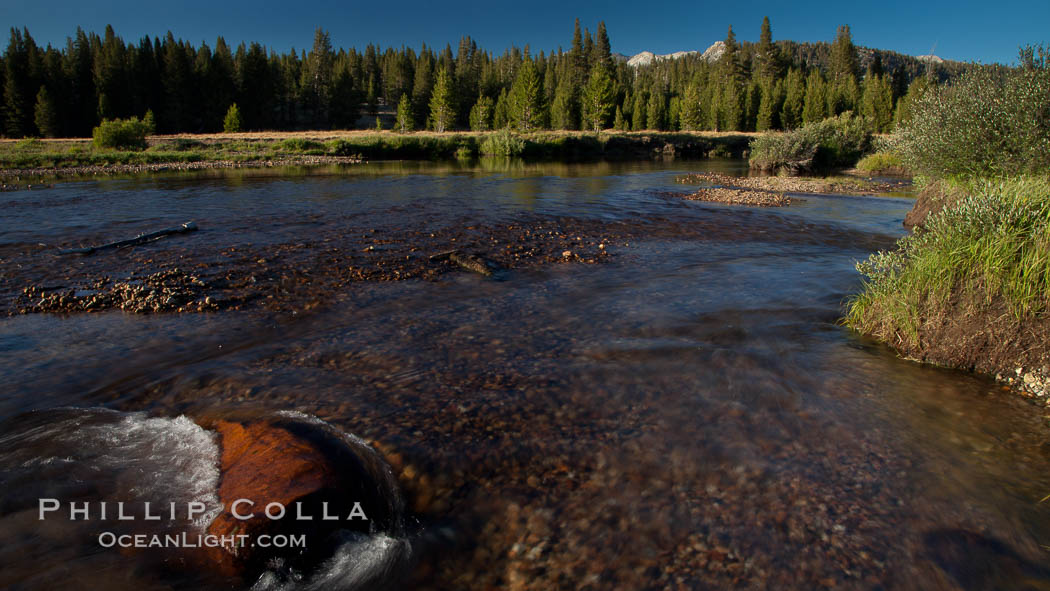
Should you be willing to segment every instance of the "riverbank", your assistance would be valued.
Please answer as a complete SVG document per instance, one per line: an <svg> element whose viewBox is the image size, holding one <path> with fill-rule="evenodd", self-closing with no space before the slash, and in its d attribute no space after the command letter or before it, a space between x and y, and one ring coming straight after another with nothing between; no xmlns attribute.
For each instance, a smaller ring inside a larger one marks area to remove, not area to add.
<svg viewBox="0 0 1050 591"><path fill-rule="evenodd" d="M103 150L93 147L90 139L52 139L0 140L0 182L15 188L36 179L89 175L126 174L172 170L337 164L351 164L367 160L435 160L473 158L483 155L520 157L527 160L546 161L628 160L661 157L743 157L754 134L710 132L628 132L608 131L600 133L558 131L511 135L517 140L508 148L490 138L498 138L507 132L418 132L402 134L389 131L311 131L307 132L262 132L219 134L185 134L149 137L146 150L134 151Z"/></svg>
<svg viewBox="0 0 1050 591"><path fill-rule="evenodd" d="M1047 237L1050 233L1050 179L1043 177L1020 177L1001 180L938 181L927 186L904 222L915 229L912 235L902 240L895 251L880 252L857 266L867 280L864 291L849 302L846 323L856 329L885 342L910 359L988 374L1050 408L1050 319L1047 315L1050 262L1047 251Z"/></svg>

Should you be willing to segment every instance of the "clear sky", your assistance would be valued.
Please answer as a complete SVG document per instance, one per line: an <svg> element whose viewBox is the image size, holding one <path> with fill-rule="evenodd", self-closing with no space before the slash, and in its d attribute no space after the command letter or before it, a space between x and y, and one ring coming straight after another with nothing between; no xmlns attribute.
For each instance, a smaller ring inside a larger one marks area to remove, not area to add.
<svg viewBox="0 0 1050 591"><path fill-rule="evenodd" d="M574 17L594 33L598 20L605 20L614 52L630 55L645 50L661 53L704 48L725 36L728 24L733 26L739 40L757 40L763 15L770 16L774 38L802 41L830 41L841 23L850 25L855 44L918 55L933 51L942 58L964 61L1014 63L1020 44L1050 44L1050 0L902 0L819 2L809 0L754 2L735 0L707 1L670 1L530 0L508 3L491 0L384 0L363 2L358 0L100 0L0 0L0 24L4 25L4 47L9 26L28 27L37 43L62 45L78 25L101 34L108 23L128 42L146 35L161 37L168 31L195 44L213 41L222 34L230 45L255 40L277 50L310 48L316 26L328 29L334 46L362 48L370 42L385 46L418 46L423 43L439 48L450 42L454 51L461 36L470 35L482 49L499 53L509 46L530 44L534 52L570 45Z"/></svg>

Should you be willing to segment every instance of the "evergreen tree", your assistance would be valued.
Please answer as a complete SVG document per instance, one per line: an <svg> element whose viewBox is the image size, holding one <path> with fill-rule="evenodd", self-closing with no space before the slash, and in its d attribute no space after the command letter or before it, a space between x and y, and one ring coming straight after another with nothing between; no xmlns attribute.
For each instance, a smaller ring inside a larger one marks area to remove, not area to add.
<svg viewBox="0 0 1050 591"><path fill-rule="evenodd" d="M625 130L625 121L622 112L621 107L618 103L615 108L614 120L613 124L613 128L620 131Z"/></svg>
<svg viewBox="0 0 1050 591"><path fill-rule="evenodd" d="M605 68L611 68L612 62L611 46L604 21L599 21L595 43L595 51L596 61Z"/></svg>
<svg viewBox="0 0 1050 591"><path fill-rule="evenodd" d="M860 104L860 113L870 120L875 131L882 133L889 132L893 121L892 89L889 81L882 76L870 75L865 78L863 86L862 98Z"/></svg>
<svg viewBox="0 0 1050 591"><path fill-rule="evenodd" d="M576 94L575 89L571 81L568 77L564 77L559 82L551 107L551 124L552 128L566 130L576 129L576 125L580 118L577 113L576 102Z"/></svg>
<svg viewBox="0 0 1050 591"><path fill-rule="evenodd" d="M755 50L755 75L759 78L765 80L772 80L779 77L779 57L777 49L772 40L772 36L770 22L767 15L763 20L760 36L760 40Z"/></svg>
<svg viewBox="0 0 1050 591"><path fill-rule="evenodd" d="M493 101L490 97L483 95L479 95L478 99L471 110L469 119L470 127L473 131L487 131L493 128L492 122L494 113L494 105Z"/></svg>
<svg viewBox="0 0 1050 591"><path fill-rule="evenodd" d="M900 125L908 122L912 119L913 104L928 90L931 85L928 78L924 76L919 76L911 83L905 96L901 97L897 104L894 116L894 125Z"/></svg>
<svg viewBox="0 0 1050 591"><path fill-rule="evenodd" d="M583 108L583 116L589 128L596 132L604 129L609 117L613 111L615 103L612 81L605 66L599 61L592 70L584 93Z"/></svg>
<svg viewBox="0 0 1050 591"><path fill-rule="evenodd" d="M497 99L493 113L493 129L506 129L512 124L510 102L506 89L502 89Z"/></svg>
<svg viewBox="0 0 1050 591"><path fill-rule="evenodd" d="M94 71L96 88L100 99L98 105L98 115L100 119L116 119L131 115L130 96L130 83L127 70L126 47L123 41L116 36L112 26L107 25L100 50L95 56Z"/></svg>
<svg viewBox="0 0 1050 591"><path fill-rule="evenodd" d="M303 63L301 85L304 91L304 102L314 126L328 127L330 121L331 97L334 80L334 64L335 58L328 32L319 27L315 31L313 46Z"/></svg>
<svg viewBox="0 0 1050 591"><path fill-rule="evenodd" d="M336 69L332 85L330 105L330 122L332 127L336 129L352 129L355 125L359 116L360 107L359 103L358 92L355 86L350 63L346 62L339 65Z"/></svg>
<svg viewBox="0 0 1050 591"><path fill-rule="evenodd" d="M455 121L455 113L453 105L452 84L450 76L447 70L443 68L438 72L436 81L430 102L430 124L432 129L438 132L443 132L451 128Z"/></svg>
<svg viewBox="0 0 1050 591"><path fill-rule="evenodd" d="M641 92L636 92L634 98L633 112L631 117L633 130L638 131L646 129L648 119L646 110L648 97Z"/></svg>
<svg viewBox="0 0 1050 591"><path fill-rule="evenodd" d="M850 28L847 24L838 28L836 39L832 45L829 70L829 82L836 84L852 77L855 83L859 72L857 54L856 49L852 42Z"/></svg>
<svg viewBox="0 0 1050 591"><path fill-rule="evenodd" d="M744 120L742 126L742 130L747 131L756 131L758 113L760 109L762 100L767 93L761 84L758 80L754 80L747 88L747 94L745 99Z"/></svg>
<svg viewBox="0 0 1050 591"><path fill-rule="evenodd" d="M50 138L59 136L59 127L60 123L56 106L47 90L46 86L41 86L36 98L34 122L41 136Z"/></svg>
<svg viewBox="0 0 1050 591"><path fill-rule="evenodd" d="M743 130L746 115L745 111L746 97L744 93L737 84L726 84L722 99L721 110L723 115L722 126L718 129L728 131L739 131Z"/></svg>
<svg viewBox="0 0 1050 591"><path fill-rule="evenodd" d="M646 107L646 125L647 129L658 130L662 130L666 129L666 99L665 94L661 88L654 88L650 94L648 103Z"/></svg>
<svg viewBox="0 0 1050 591"><path fill-rule="evenodd" d="M586 55L584 49L579 19L577 18L575 22L573 39L570 54L573 66L572 81L575 88L581 88L588 68Z"/></svg>
<svg viewBox="0 0 1050 591"><path fill-rule="evenodd" d="M807 80L804 106L802 114L802 120L803 124L809 124L818 122L824 119L827 115L827 86L822 76L818 70L814 69L810 74Z"/></svg>
<svg viewBox="0 0 1050 591"><path fill-rule="evenodd" d="M12 27L10 41L5 56L4 110L6 119L4 123L8 136L18 138L33 134L33 126L32 119L34 107L33 100L37 95L30 72L31 39L26 30L24 37L23 32Z"/></svg>
<svg viewBox="0 0 1050 591"><path fill-rule="evenodd" d="M789 130L798 128L802 125L806 91L806 85L803 80L802 74L799 70L792 68L788 72L784 80L784 86L785 96L783 106L781 110L781 125L783 129Z"/></svg>
<svg viewBox="0 0 1050 591"><path fill-rule="evenodd" d="M240 111L236 103L232 103L227 111L223 121L223 131L226 133L234 133L242 131L242 121Z"/></svg>
<svg viewBox="0 0 1050 591"><path fill-rule="evenodd" d="M674 131L681 130L681 112L682 102L680 97L676 96L672 96L668 103L668 129Z"/></svg>
<svg viewBox="0 0 1050 591"><path fill-rule="evenodd" d="M758 112L756 116L755 130L760 132L775 129L781 128L780 116L785 100L785 92L783 80L778 80L771 87L768 83L764 85Z"/></svg>
<svg viewBox="0 0 1050 591"><path fill-rule="evenodd" d="M164 99L165 107L162 127L168 131L174 132L191 130L191 99L193 75L190 58L187 54L186 48L181 42L177 42L169 30L163 46L163 61ZM108 109L103 98L109 98L103 92L104 88L100 88L100 112L104 109Z"/></svg>
<svg viewBox="0 0 1050 591"><path fill-rule="evenodd" d="M701 103L701 95L699 82L693 79L686 87L682 100L681 114L680 116L682 129L689 130L701 130L704 124Z"/></svg>
<svg viewBox="0 0 1050 591"><path fill-rule="evenodd" d="M421 58L415 69L412 94L412 98L415 120L426 121L429 111L429 101L434 87L433 64L433 57L424 47L421 53Z"/></svg>
<svg viewBox="0 0 1050 591"><path fill-rule="evenodd" d="M407 92L402 94L397 107L395 129L401 133L406 133L414 130L414 122L412 112L411 102L409 99L409 95Z"/></svg>
<svg viewBox="0 0 1050 591"><path fill-rule="evenodd" d="M521 131L528 132L541 127L543 116L543 95L539 77L534 62L527 57L519 71L510 93L511 109L511 116L515 127Z"/></svg>

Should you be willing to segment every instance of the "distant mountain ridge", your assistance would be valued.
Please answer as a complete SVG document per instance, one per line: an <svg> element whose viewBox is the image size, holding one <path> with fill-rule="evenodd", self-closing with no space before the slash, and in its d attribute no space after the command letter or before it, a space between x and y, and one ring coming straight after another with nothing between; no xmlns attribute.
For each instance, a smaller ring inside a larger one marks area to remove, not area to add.
<svg viewBox="0 0 1050 591"><path fill-rule="evenodd" d="M935 55L921 55L915 56L903 54L894 51L857 46L858 62L864 70L878 58L884 71L891 72L902 67L911 79L929 67L937 68L942 74L950 76L967 67L966 63L943 59ZM782 40L775 43L785 61L797 66L818 67L825 70L830 60L830 42L798 42ZM688 50L665 54L655 54L649 51L643 51L632 56L617 54L616 57L632 67L645 67L661 61L697 57L709 63L719 61L726 47L723 41L715 41L702 52L695 50ZM740 43L742 55L753 54L756 43L745 41Z"/></svg>

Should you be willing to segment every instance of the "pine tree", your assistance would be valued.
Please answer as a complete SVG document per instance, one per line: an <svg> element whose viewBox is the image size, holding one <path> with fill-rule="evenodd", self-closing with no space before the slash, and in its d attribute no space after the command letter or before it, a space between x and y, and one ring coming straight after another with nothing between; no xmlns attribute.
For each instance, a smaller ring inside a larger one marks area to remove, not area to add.
<svg viewBox="0 0 1050 591"><path fill-rule="evenodd" d="M682 104L681 97L677 96L672 96L668 103L668 129L674 131L681 130L681 110Z"/></svg>
<svg viewBox="0 0 1050 591"><path fill-rule="evenodd" d="M414 73L412 95L414 118L419 121L426 121L429 113L429 100L433 91L434 82L433 69L433 57L425 47L421 51L421 57Z"/></svg>
<svg viewBox="0 0 1050 591"><path fill-rule="evenodd" d="M494 105L492 99L484 95L479 95L478 99L470 111L469 121L470 127L473 131L487 131L493 128L492 122L494 111Z"/></svg>
<svg viewBox="0 0 1050 591"><path fill-rule="evenodd" d="M827 86L822 76L818 70L813 70L807 79L804 105L802 115L802 122L807 125L821 121L827 116Z"/></svg>
<svg viewBox="0 0 1050 591"><path fill-rule="evenodd" d="M606 67L599 62L592 69L584 94L583 105L583 117L589 128L596 132L603 130L613 109L614 104L613 84Z"/></svg>
<svg viewBox="0 0 1050 591"><path fill-rule="evenodd" d="M779 57L777 49L772 40L772 36L769 17L764 17L761 29L760 40L755 50L754 60L756 65L755 70L755 75L760 79L771 80L779 77Z"/></svg>
<svg viewBox="0 0 1050 591"><path fill-rule="evenodd" d="M635 93L634 98L633 112L631 117L633 130L638 131L646 129L647 121L647 115L646 110L648 97L641 91Z"/></svg>
<svg viewBox="0 0 1050 591"><path fill-rule="evenodd" d="M576 102L576 92L571 81L567 76L560 80L551 105L551 127L555 129L569 130L577 128L577 122L581 119L577 113Z"/></svg>
<svg viewBox="0 0 1050 591"><path fill-rule="evenodd" d="M742 125L742 130L747 131L756 131L758 114L761 106L761 102L768 92L758 80L754 80L748 87L745 102L744 117L744 121Z"/></svg>
<svg viewBox="0 0 1050 591"><path fill-rule="evenodd" d="M704 124L702 115L700 86L698 81L694 80L687 85L682 99L681 122L682 128L686 130L701 130Z"/></svg>
<svg viewBox="0 0 1050 591"><path fill-rule="evenodd" d="M832 45L829 69L829 83L839 83L851 77L855 83L858 75L858 61L856 49L852 42L850 28L847 24L838 28L836 39Z"/></svg>
<svg viewBox="0 0 1050 591"><path fill-rule="evenodd" d="M862 95L859 112L871 121L873 128L876 132L889 132L893 119L892 89L888 80L881 76L875 75L868 75L864 81Z"/></svg>
<svg viewBox="0 0 1050 591"><path fill-rule="evenodd" d="M539 77L533 60L526 58L517 75L510 94L511 108L511 116L515 127L522 132L532 131L542 126L543 110L543 95Z"/></svg>
<svg viewBox="0 0 1050 591"><path fill-rule="evenodd" d="M431 128L440 133L452 128L455 121L455 114L452 102L452 85L449 73L443 67L438 73L430 102L430 122Z"/></svg>
<svg viewBox="0 0 1050 591"><path fill-rule="evenodd" d="M406 133L414 130L414 121L412 111L411 102L409 99L409 94L406 92L401 95L397 108L395 128L401 133Z"/></svg>
<svg viewBox="0 0 1050 591"><path fill-rule="evenodd" d="M615 108L614 120L613 124L613 128L621 131L625 129L625 121L622 112L621 107L618 103Z"/></svg>
<svg viewBox="0 0 1050 591"><path fill-rule="evenodd" d="M764 86L758 112L756 118L756 131L764 131L782 128L781 117L782 108L785 101L785 86L783 80L777 80L771 87L768 83Z"/></svg>
<svg viewBox="0 0 1050 591"><path fill-rule="evenodd" d="M924 76L919 76L909 85L907 93L898 100L894 117L894 125L900 125L910 122L912 117L914 103L928 90L931 85L928 78Z"/></svg>
<svg viewBox="0 0 1050 591"><path fill-rule="evenodd" d="M570 53L573 67L572 82L576 88L582 87L588 67L586 54L584 53L584 49L579 19L577 18L575 22L573 39Z"/></svg>
<svg viewBox="0 0 1050 591"><path fill-rule="evenodd" d="M35 96L30 70L30 42L27 30L24 37L22 32L12 27L10 41L5 56L5 75L4 94L5 128L9 137L19 138L32 134L33 100Z"/></svg>
<svg viewBox="0 0 1050 591"><path fill-rule="evenodd" d="M493 129L506 129L511 125L510 102L506 89L502 89L499 95L493 113Z"/></svg>
<svg viewBox="0 0 1050 591"><path fill-rule="evenodd" d="M327 127L330 121L331 96L334 77L334 54L328 33L319 27L315 31L313 46L311 50L303 64L302 75L302 86L304 90L306 104L315 125Z"/></svg>
<svg viewBox="0 0 1050 591"><path fill-rule="evenodd" d="M801 126L803 121L803 114L806 90L806 86L803 80L802 74L799 70L792 68L788 72L784 80L785 99L781 112L781 125L783 129L788 130L795 129Z"/></svg>
<svg viewBox="0 0 1050 591"><path fill-rule="evenodd" d="M243 126L240 111L236 103L232 103L227 111L223 121L223 131L226 133L234 133L242 131Z"/></svg>
<svg viewBox="0 0 1050 591"><path fill-rule="evenodd" d="M611 46L604 21L599 21L595 43L595 51L596 61L604 67L608 68L612 66Z"/></svg>
<svg viewBox="0 0 1050 591"><path fill-rule="evenodd" d="M350 64L342 63L336 69L332 85L331 95L330 122L333 129L350 129L354 127L359 116L359 103L358 92L355 86Z"/></svg>
<svg viewBox="0 0 1050 591"><path fill-rule="evenodd" d="M729 131L742 131L745 119L745 106L746 98L744 93L737 84L726 84L722 97L721 110L723 118L720 130Z"/></svg>
<svg viewBox="0 0 1050 591"><path fill-rule="evenodd" d="M41 86L36 98L35 113L34 119L37 129L42 137L57 137L59 134L59 118L56 106L47 90L46 86Z"/></svg>
<svg viewBox="0 0 1050 591"><path fill-rule="evenodd" d="M666 99L665 94L661 88L655 88L650 94L648 103L646 107L646 125L647 129L658 130L662 130L666 129Z"/></svg>

